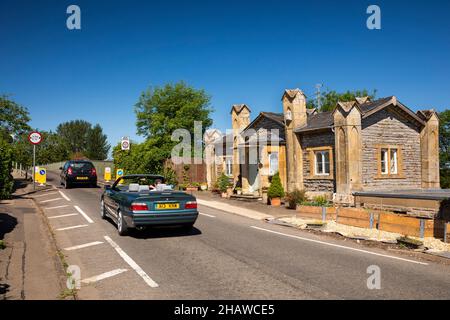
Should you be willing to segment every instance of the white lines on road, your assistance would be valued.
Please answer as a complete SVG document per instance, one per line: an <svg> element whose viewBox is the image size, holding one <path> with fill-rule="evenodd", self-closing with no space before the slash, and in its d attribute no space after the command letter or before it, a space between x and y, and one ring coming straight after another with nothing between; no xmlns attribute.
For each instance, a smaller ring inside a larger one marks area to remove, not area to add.
<svg viewBox="0 0 450 320"><path fill-rule="evenodd" d="M106 236L104 236L104 238L117 252L125 261L128 265L136 271L150 287L155 288L159 286L159 285L144 272L135 261L124 252L110 237Z"/></svg>
<svg viewBox="0 0 450 320"><path fill-rule="evenodd" d="M74 226L68 227L56 229L56 231L62 231L75 229L79 228L88 227L88 225L78 225Z"/></svg>
<svg viewBox="0 0 450 320"><path fill-rule="evenodd" d="M77 211L89 222L87 223L91 223L91 224L95 222L84 212L77 206L74 206Z"/></svg>
<svg viewBox="0 0 450 320"><path fill-rule="evenodd" d="M368 254L398 260L412 263L424 265L428 265L428 263L425 263L408 259L382 254L365 250L349 247L317 240L302 237L283 233L275 231L254 226L250 226L252 228L263 231L288 237L297 239L311 242L325 245L349 250Z"/></svg>
<svg viewBox="0 0 450 320"><path fill-rule="evenodd" d="M57 194L57 192L51 192L47 193L34 196L34 198L43 197L55 194Z"/></svg>
<svg viewBox="0 0 450 320"><path fill-rule="evenodd" d="M49 210L63 208L70 206L68 205L62 205L60 206L51 207L47 208L43 208L46 210Z"/></svg>
<svg viewBox="0 0 450 320"><path fill-rule="evenodd" d="M65 200L70 201L71 201L70 198L67 197L63 192L59 191L58 191Z"/></svg>
<svg viewBox="0 0 450 320"><path fill-rule="evenodd" d="M201 213L199 212L200 215L206 216L211 218L215 218L216 216L204 213Z"/></svg>
<svg viewBox="0 0 450 320"><path fill-rule="evenodd" d="M47 218L49 219L54 219L67 217L71 216L75 216L79 214L77 213L73 213L69 214L65 214L63 215L51 216Z"/></svg>
<svg viewBox="0 0 450 320"><path fill-rule="evenodd" d="M94 241L96 242L85 243L87 244L78 245L66 248L63 250L70 251L71 251L85 248L101 244L105 243L100 241Z"/></svg>
<svg viewBox="0 0 450 320"><path fill-rule="evenodd" d="M115 276L124 272L129 271L126 269L116 269L102 274L85 279L81 280L81 282L86 284L95 282L108 278Z"/></svg>
<svg viewBox="0 0 450 320"><path fill-rule="evenodd" d="M60 200L63 198L55 198L53 199L46 200L39 202L42 203L46 203Z"/></svg>

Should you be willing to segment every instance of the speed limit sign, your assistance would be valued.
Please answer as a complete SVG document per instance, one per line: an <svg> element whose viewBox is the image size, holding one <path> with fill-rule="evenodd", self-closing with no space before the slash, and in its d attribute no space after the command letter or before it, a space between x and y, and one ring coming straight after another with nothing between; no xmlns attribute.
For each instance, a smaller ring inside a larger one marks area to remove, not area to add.
<svg viewBox="0 0 450 320"><path fill-rule="evenodd" d="M121 149L124 150L128 150L130 149L130 145L129 138L127 137L123 137L121 143Z"/></svg>
<svg viewBox="0 0 450 320"><path fill-rule="evenodd" d="M34 145L38 145L42 140L42 135L38 132L31 132L28 137L29 141Z"/></svg>

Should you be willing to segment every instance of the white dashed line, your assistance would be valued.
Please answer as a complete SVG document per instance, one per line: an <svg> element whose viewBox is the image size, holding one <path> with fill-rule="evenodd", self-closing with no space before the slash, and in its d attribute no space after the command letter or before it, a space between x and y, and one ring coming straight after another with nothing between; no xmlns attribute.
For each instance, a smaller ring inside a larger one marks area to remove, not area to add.
<svg viewBox="0 0 450 320"><path fill-rule="evenodd" d="M34 196L34 198L43 197L55 194L57 194L57 192L49 192L51 193L47 193Z"/></svg>
<svg viewBox="0 0 450 320"><path fill-rule="evenodd" d="M94 221L84 212L77 206L74 206L77 211L90 223L94 223Z"/></svg>
<svg viewBox="0 0 450 320"><path fill-rule="evenodd" d="M204 213L198 213L201 215L206 216L211 218L215 218L215 216L213 215L208 214Z"/></svg>
<svg viewBox="0 0 450 320"><path fill-rule="evenodd" d="M70 206L68 205L62 205L60 206L51 207L47 208L43 208L46 210L49 210L63 208Z"/></svg>
<svg viewBox="0 0 450 320"><path fill-rule="evenodd" d="M67 197L63 192L59 191L58 191L65 200L70 201L71 201L70 198Z"/></svg>
<svg viewBox="0 0 450 320"><path fill-rule="evenodd" d="M108 278L115 276L124 272L129 271L126 269L116 269L102 274L85 279L84 278L81 282L86 284L95 282Z"/></svg>
<svg viewBox="0 0 450 320"><path fill-rule="evenodd" d="M66 217L79 215L77 214L79 213L71 213L73 214L68 214L53 216L48 217L48 219L53 219Z"/></svg>
<svg viewBox="0 0 450 320"><path fill-rule="evenodd" d="M372 255L398 260L412 263L424 265L428 265L428 263L425 263L407 259L378 253L360 249L330 243L318 240L311 239L292 235L279 232L267 229L261 228L255 226L251 226L251 229L252 228L284 236L297 239L316 243L330 246L348 250L355 251Z"/></svg>
<svg viewBox="0 0 450 320"><path fill-rule="evenodd" d="M64 249L64 250L69 251L71 251L85 248L101 244L105 243L100 241L94 241L96 242L92 242L80 245L69 247Z"/></svg>
<svg viewBox="0 0 450 320"><path fill-rule="evenodd" d="M56 198L52 199L46 200L39 202L41 203L45 203L57 201L63 199L61 198Z"/></svg>
<svg viewBox="0 0 450 320"><path fill-rule="evenodd" d="M88 225L76 225L78 226L74 226L62 228L56 229L56 231L62 231L75 229L79 228L88 227Z"/></svg>
<svg viewBox="0 0 450 320"><path fill-rule="evenodd" d="M104 236L104 238L117 252L125 261L132 268L137 272L150 287L155 288L159 286L159 285L144 272L135 261L124 252L110 237L106 236Z"/></svg>

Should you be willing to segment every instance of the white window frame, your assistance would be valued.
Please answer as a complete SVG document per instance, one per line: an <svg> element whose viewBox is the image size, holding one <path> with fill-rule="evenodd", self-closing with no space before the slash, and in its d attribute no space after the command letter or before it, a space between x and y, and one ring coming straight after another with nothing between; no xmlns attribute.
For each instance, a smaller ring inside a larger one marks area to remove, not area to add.
<svg viewBox="0 0 450 320"><path fill-rule="evenodd" d="M389 168L390 174L398 174L398 149L396 148L391 148L393 149L389 149L389 157L390 155L389 163L390 167ZM393 159L392 156L392 155L394 155ZM393 162L393 167L392 164L392 160ZM392 170L390 169L393 168Z"/></svg>
<svg viewBox="0 0 450 320"><path fill-rule="evenodd" d="M320 176L328 176L330 175L331 167L330 161L331 161L330 157L331 155L329 150L321 150L319 151L314 151L314 165L315 175ZM318 172L318 165L319 165L317 157L319 154L321 155L320 160L322 167L323 172ZM326 154L328 154L328 168L329 172L326 172L326 167L327 169L326 162Z"/></svg>
<svg viewBox="0 0 450 320"><path fill-rule="evenodd" d="M279 153L277 152L272 152L268 154L269 166L269 176L272 176L276 174L279 170ZM276 153L276 158L277 160L276 164L276 168L272 168L272 156L273 158Z"/></svg>
<svg viewBox="0 0 450 320"><path fill-rule="evenodd" d="M382 176L383 175L388 175L389 173L389 153L389 149L387 148L381 148L380 161L381 161L380 166ZM383 162L384 164L384 169L386 170L383 170Z"/></svg>
<svg viewBox="0 0 450 320"><path fill-rule="evenodd" d="M225 159L225 174L230 177L233 175L233 170L232 157L228 157L226 158Z"/></svg>

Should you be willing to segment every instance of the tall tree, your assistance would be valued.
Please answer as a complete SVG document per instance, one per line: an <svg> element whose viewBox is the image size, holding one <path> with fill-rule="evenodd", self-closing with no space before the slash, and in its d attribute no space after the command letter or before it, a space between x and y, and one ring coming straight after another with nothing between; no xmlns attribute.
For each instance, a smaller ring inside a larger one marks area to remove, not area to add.
<svg viewBox="0 0 450 320"><path fill-rule="evenodd" d="M86 147L89 133L91 129L91 124L84 120L71 120L73 121L66 122L59 124L56 131L58 135L62 138L67 147L70 154L82 154L86 151Z"/></svg>
<svg viewBox="0 0 450 320"><path fill-rule="evenodd" d="M149 89L141 95L139 100L135 107L137 119L137 133L147 138L142 147L140 170L144 170L148 172L160 172L166 159L170 158L171 150L177 143L171 140L171 136L174 130L183 128L189 131L192 139L194 132L194 121L202 121L202 133L213 124L210 115L212 109L210 106L210 96L203 90L199 90L187 85L183 81L175 84L168 84L163 87L157 87Z"/></svg>
<svg viewBox="0 0 450 320"><path fill-rule="evenodd" d="M440 124L439 133L440 160L441 168L440 174L441 172L440 179L442 188L450 188L450 168L448 167L450 164L450 109L449 109L439 113Z"/></svg>
<svg viewBox="0 0 450 320"><path fill-rule="evenodd" d="M322 92L320 98L321 102L320 109L317 102L317 97L312 97L308 100L307 105L308 108L317 108L323 112L328 111L332 111L335 107L338 101L345 102L355 100L356 97L362 97L369 96L373 100L376 96L376 90L373 90L371 93L366 89L352 91L348 91L341 93L339 93L333 90L328 89Z"/></svg>
<svg viewBox="0 0 450 320"><path fill-rule="evenodd" d="M19 135L30 130L28 123L30 119L28 110L24 107L18 104L5 95L1 95L0 98L0 129L2 136L9 135Z"/></svg>
<svg viewBox="0 0 450 320"><path fill-rule="evenodd" d="M105 160L107 157L110 149L110 145L107 141L107 136L103 132L102 127L97 123L88 133L86 147L86 153L85 153L87 157L93 160Z"/></svg>

